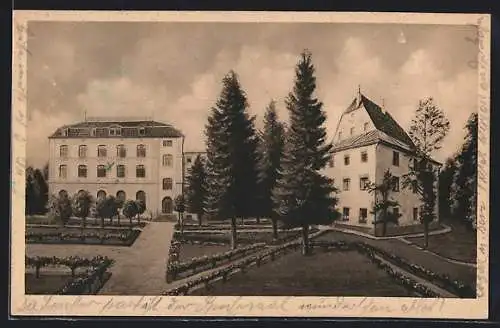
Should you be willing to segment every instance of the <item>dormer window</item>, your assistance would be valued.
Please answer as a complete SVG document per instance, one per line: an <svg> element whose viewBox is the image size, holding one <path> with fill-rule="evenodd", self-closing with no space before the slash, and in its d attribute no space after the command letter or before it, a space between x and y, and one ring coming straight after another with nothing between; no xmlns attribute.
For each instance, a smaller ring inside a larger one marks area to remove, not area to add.
<svg viewBox="0 0 500 328"><path fill-rule="evenodd" d="M69 130L70 129L66 128L62 130L62 135L64 136L68 136L69 132Z"/></svg>
<svg viewBox="0 0 500 328"><path fill-rule="evenodd" d="M96 136L96 128L91 128L90 131L90 135L94 137Z"/></svg>
<svg viewBox="0 0 500 328"><path fill-rule="evenodd" d="M367 121L366 124L365 122L363 128L365 132L368 130L369 124Z"/></svg>
<svg viewBox="0 0 500 328"><path fill-rule="evenodd" d="M351 127L350 132L351 137L354 133L354 127Z"/></svg>
<svg viewBox="0 0 500 328"><path fill-rule="evenodd" d="M138 130L139 137L140 136L144 136L146 132L145 128L144 127L140 127Z"/></svg>

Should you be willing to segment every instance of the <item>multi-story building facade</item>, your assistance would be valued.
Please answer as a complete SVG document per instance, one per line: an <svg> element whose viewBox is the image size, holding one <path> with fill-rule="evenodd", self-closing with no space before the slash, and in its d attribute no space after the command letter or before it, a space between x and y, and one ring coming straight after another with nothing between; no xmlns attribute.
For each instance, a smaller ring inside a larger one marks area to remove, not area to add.
<svg viewBox="0 0 500 328"><path fill-rule="evenodd" d="M105 119L94 119L65 126L58 128L49 138L49 190L50 194L67 193L72 195L82 190L89 191L96 198L112 195L124 200L133 199L141 199L145 201L147 210L153 217L174 212L174 198L182 192L183 182L183 150L184 136L180 131L170 125L150 120L133 120L125 121Z"/></svg>
<svg viewBox="0 0 500 328"><path fill-rule="evenodd" d="M402 178L408 172L410 163L414 158L416 148L410 137L389 113L363 95L358 90L358 95L343 113L338 123L333 140L333 147L330 161L325 170L325 174L333 179L338 192L337 196L339 200L338 208L342 215L341 221L345 224L370 228L374 228L375 215L371 213L376 200L377 195L368 192L368 183L381 184L385 171L389 169L396 181L389 197L400 204L391 210L401 214L398 225L403 226L420 224L419 217L420 209L422 204L417 193L401 188ZM439 162L434 162L435 166L440 167ZM436 178L436 198L438 188ZM436 204L436 214L438 213Z"/></svg>

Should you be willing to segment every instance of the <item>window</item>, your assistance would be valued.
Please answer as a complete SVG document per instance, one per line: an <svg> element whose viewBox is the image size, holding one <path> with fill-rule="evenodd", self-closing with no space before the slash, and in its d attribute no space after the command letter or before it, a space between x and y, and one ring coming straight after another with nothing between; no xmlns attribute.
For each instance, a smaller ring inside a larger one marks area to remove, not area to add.
<svg viewBox="0 0 500 328"><path fill-rule="evenodd" d="M121 128L119 127L113 127L109 129L109 135L112 136L121 136Z"/></svg>
<svg viewBox="0 0 500 328"><path fill-rule="evenodd" d="M369 124L368 122L365 122L363 126L364 133L365 132L368 130Z"/></svg>
<svg viewBox="0 0 500 328"><path fill-rule="evenodd" d="M354 133L354 127L351 127L350 130L350 135L352 136Z"/></svg>
<svg viewBox="0 0 500 328"><path fill-rule="evenodd" d="M367 208L360 208L359 211L359 223L366 223L367 221L367 215L368 213Z"/></svg>
<svg viewBox="0 0 500 328"><path fill-rule="evenodd" d="M141 144L137 146L137 157L146 157L146 146Z"/></svg>
<svg viewBox="0 0 500 328"><path fill-rule="evenodd" d="M349 221L350 208L346 207L343 208L343 213L342 220L345 221Z"/></svg>
<svg viewBox="0 0 500 328"><path fill-rule="evenodd" d="M99 157L107 157L107 150L105 145L99 145L97 150L98 156Z"/></svg>
<svg viewBox="0 0 500 328"><path fill-rule="evenodd" d="M418 207L414 207L413 210L413 220L416 221L418 220Z"/></svg>
<svg viewBox="0 0 500 328"><path fill-rule="evenodd" d="M187 157L186 161L187 163L191 163L192 162L192 158L191 157Z"/></svg>
<svg viewBox="0 0 500 328"><path fill-rule="evenodd" d="M63 179L66 179L67 177L67 165L60 165L59 168L59 177Z"/></svg>
<svg viewBox="0 0 500 328"><path fill-rule="evenodd" d="M117 200L119 200L121 202L125 202L126 200L126 195L125 191L121 190L117 192L116 196Z"/></svg>
<svg viewBox="0 0 500 328"><path fill-rule="evenodd" d="M65 128L67 129L63 129L62 134L64 136L68 136L69 132L69 129Z"/></svg>
<svg viewBox="0 0 500 328"><path fill-rule="evenodd" d="M117 148L117 157L121 158L125 158L126 156L126 149L124 145L118 145Z"/></svg>
<svg viewBox="0 0 500 328"><path fill-rule="evenodd" d="M60 148L60 157L63 158L67 158L68 156L68 146L66 145L61 145Z"/></svg>
<svg viewBox="0 0 500 328"><path fill-rule="evenodd" d="M344 165L347 166L350 164L350 159L349 155L345 155L344 158Z"/></svg>
<svg viewBox="0 0 500 328"><path fill-rule="evenodd" d="M136 200L140 200L141 201L145 204L146 204L146 195L144 191L141 190L136 193Z"/></svg>
<svg viewBox="0 0 500 328"><path fill-rule="evenodd" d="M343 190L345 191L349 191L350 185L350 179L348 178L344 178L343 181Z"/></svg>
<svg viewBox="0 0 500 328"><path fill-rule="evenodd" d="M368 156L366 151L362 151L361 154L361 162L367 162L368 160Z"/></svg>
<svg viewBox="0 0 500 328"><path fill-rule="evenodd" d="M68 192L65 190L60 190L58 194L60 196L58 197L64 198L69 196Z"/></svg>
<svg viewBox="0 0 500 328"><path fill-rule="evenodd" d="M393 213L397 219L398 216L399 218L399 207L393 207Z"/></svg>
<svg viewBox="0 0 500 328"><path fill-rule="evenodd" d="M80 145L79 148L79 157L82 158L86 158L87 156L87 146L85 145Z"/></svg>
<svg viewBox="0 0 500 328"><path fill-rule="evenodd" d="M172 140L163 140L163 147L172 147Z"/></svg>
<svg viewBox="0 0 500 328"><path fill-rule="evenodd" d="M399 177L393 177L393 186L392 191L397 192L399 192L400 188L400 181Z"/></svg>
<svg viewBox="0 0 500 328"><path fill-rule="evenodd" d="M139 128L138 132L139 136L143 136L145 135L145 131L146 131L144 127L140 127L142 128Z"/></svg>
<svg viewBox="0 0 500 328"><path fill-rule="evenodd" d="M91 134L90 132L91 136L96 136L96 128L91 128Z"/></svg>
<svg viewBox="0 0 500 328"><path fill-rule="evenodd" d="M97 168L97 177L99 178L106 177L106 169L104 165L98 165Z"/></svg>
<svg viewBox="0 0 500 328"><path fill-rule="evenodd" d="M330 160L329 158L328 164L330 168L333 168L335 165L334 155L331 155Z"/></svg>
<svg viewBox="0 0 500 328"><path fill-rule="evenodd" d="M106 192L103 190L99 190L97 193L97 197L98 199L102 199L106 198Z"/></svg>
<svg viewBox="0 0 500 328"><path fill-rule="evenodd" d="M163 190L172 190L173 184L173 182L171 178L164 178L163 181Z"/></svg>
<svg viewBox="0 0 500 328"><path fill-rule="evenodd" d="M368 177L361 177L360 180L360 190L367 190L369 185L369 181Z"/></svg>
<svg viewBox="0 0 500 328"><path fill-rule="evenodd" d="M339 140L342 139L342 132L339 132L338 134L338 138Z"/></svg>
<svg viewBox="0 0 500 328"><path fill-rule="evenodd" d="M393 151L393 158L392 162L394 166L399 166L399 152L395 151Z"/></svg>
<svg viewBox="0 0 500 328"><path fill-rule="evenodd" d="M163 166L172 167L173 165L173 156L169 154L164 154L162 158L162 164Z"/></svg>
<svg viewBox="0 0 500 328"><path fill-rule="evenodd" d="M87 166L85 165L79 165L78 168L78 177L81 178L86 178L87 176Z"/></svg>
<svg viewBox="0 0 500 328"><path fill-rule="evenodd" d="M124 178L125 176L125 166L123 165L118 165L117 164L116 169L117 178Z"/></svg>
<svg viewBox="0 0 500 328"><path fill-rule="evenodd" d="M136 177L139 178L144 178L146 177L146 173L144 165L137 165L136 168Z"/></svg>

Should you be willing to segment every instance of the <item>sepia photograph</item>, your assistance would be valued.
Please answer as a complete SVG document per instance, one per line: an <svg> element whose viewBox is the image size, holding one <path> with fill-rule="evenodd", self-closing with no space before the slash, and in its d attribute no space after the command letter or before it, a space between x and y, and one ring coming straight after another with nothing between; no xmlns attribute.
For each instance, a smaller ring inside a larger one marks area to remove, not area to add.
<svg viewBox="0 0 500 328"><path fill-rule="evenodd" d="M323 15L227 13L184 14L135 13L19 12L14 14L12 218L12 308L18 314L153 315L250 315L426 317L482 318L487 315L489 190L489 15L327 13Z"/></svg>

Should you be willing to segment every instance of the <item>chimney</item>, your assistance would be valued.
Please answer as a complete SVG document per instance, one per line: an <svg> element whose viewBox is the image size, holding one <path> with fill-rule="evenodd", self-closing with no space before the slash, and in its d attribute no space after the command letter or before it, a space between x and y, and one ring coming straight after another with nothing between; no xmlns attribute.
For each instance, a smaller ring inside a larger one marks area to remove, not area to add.
<svg viewBox="0 0 500 328"><path fill-rule="evenodd" d="M360 89L360 85L358 84L357 98L356 99L358 100L356 100L358 108L361 104L362 98L362 97Z"/></svg>

